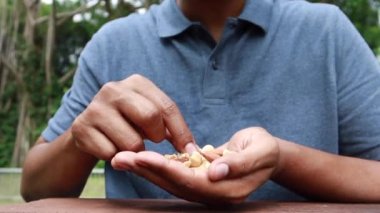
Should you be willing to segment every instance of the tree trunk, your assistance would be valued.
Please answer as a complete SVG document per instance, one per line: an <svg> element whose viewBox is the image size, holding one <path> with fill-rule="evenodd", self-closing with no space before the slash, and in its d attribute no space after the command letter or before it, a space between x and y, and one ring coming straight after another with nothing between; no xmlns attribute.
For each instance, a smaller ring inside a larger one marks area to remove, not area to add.
<svg viewBox="0 0 380 213"><path fill-rule="evenodd" d="M39 9L39 0L24 0L24 4L26 9L26 13L24 33L24 37L27 44L33 46L34 44L35 26L35 22Z"/></svg>
<svg viewBox="0 0 380 213"><path fill-rule="evenodd" d="M5 68L1 59L5 53L6 52L5 48L7 31L8 13L6 2L7 1L0 1L0 79L0 97L3 97L8 76L9 70ZM3 108L3 103L1 98L0 101L0 112Z"/></svg>
<svg viewBox="0 0 380 213"><path fill-rule="evenodd" d="M51 12L49 18L47 34L45 56L45 77L48 94L48 107L47 105L48 111L47 115L48 117L51 115L52 109L51 93L52 89L52 84L53 64L54 50L55 44L56 22L56 4L55 0L53 0L51 7Z"/></svg>
<svg viewBox="0 0 380 213"><path fill-rule="evenodd" d="M29 142L30 120L28 112L29 98L27 93L22 91L20 95L19 112L17 129L17 133L12 157L11 165L17 167L22 165L24 161L27 152L29 148Z"/></svg>
<svg viewBox="0 0 380 213"><path fill-rule="evenodd" d="M24 14L29 14L24 25L24 36L29 36L33 38L24 38L27 45L23 50L23 54L31 53L34 48L34 36L30 35L34 34L34 19L33 14L37 14L37 11L31 11L34 10L38 10L38 1L30 1L22 3L21 0L16 0L13 13L14 15L14 22L12 39L10 45L10 53L8 56L9 66L12 67L11 71L14 75L16 79L18 90L17 94L18 100L18 120L16 137L12 157L11 165L18 167L22 165L31 142L30 131L31 131L30 126L31 125L30 112L31 105L29 92L24 77L25 73L31 68L27 67L23 67L23 63L19 64L21 61L15 51L20 51L16 45L19 41L20 37L18 35L21 16Z"/></svg>
<svg viewBox="0 0 380 213"><path fill-rule="evenodd" d="M111 2L110 0L104 0L105 2L105 9L107 12L110 17L112 15L112 11Z"/></svg>

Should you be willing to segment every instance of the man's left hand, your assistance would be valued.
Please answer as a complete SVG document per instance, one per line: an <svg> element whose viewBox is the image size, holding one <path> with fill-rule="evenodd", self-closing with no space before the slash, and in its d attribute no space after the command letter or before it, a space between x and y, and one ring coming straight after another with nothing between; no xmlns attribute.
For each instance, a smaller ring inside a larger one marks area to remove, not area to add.
<svg viewBox="0 0 380 213"><path fill-rule="evenodd" d="M240 130L225 144L217 149L224 149L226 148L232 152L217 159L212 162L208 170L202 169L187 168L181 163L173 160L169 160L160 154L151 151L135 152L126 151L118 153L112 160L112 165L115 169L122 170L128 170L137 174L152 182L176 196L187 200L207 204L236 203L243 202L248 196L252 192L256 190L274 174L277 168L280 153L277 139L271 135L264 129L256 127Z"/></svg>

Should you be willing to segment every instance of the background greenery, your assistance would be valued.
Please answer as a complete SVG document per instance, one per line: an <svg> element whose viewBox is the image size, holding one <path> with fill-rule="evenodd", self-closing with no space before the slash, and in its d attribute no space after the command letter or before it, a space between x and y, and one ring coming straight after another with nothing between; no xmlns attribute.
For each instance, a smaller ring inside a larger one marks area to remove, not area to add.
<svg viewBox="0 0 380 213"><path fill-rule="evenodd" d="M70 86L72 76L75 70L77 59L83 47L100 26L113 19L124 16L148 7L160 0L132 0L128 1L118 0L113 4L108 0L76 0L53 1L48 4L38 0L0 0L0 167L21 166L26 153L45 127L49 118L53 115L59 105L61 97ZM380 55L380 32L378 10L380 0L327 0L314 2L322 2L336 4L347 14L362 34L374 52Z"/></svg>

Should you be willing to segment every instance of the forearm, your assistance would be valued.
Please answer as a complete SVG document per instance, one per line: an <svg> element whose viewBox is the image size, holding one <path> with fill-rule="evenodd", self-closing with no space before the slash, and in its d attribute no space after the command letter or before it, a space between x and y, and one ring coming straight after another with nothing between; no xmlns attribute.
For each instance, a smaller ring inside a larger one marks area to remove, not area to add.
<svg viewBox="0 0 380 213"><path fill-rule="evenodd" d="M280 152L279 168L272 179L282 185L303 195L313 199L342 202L380 202L380 162L372 161L349 157L340 156L324 152L296 144L284 141L279 138Z"/></svg>
<svg viewBox="0 0 380 213"><path fill-rule="evenodd" d="M49 197L75 197L79 196L93 167L98 160L92 156L77 149L73 141L70 130L68 131L54 141L50 143L45 143L41 137L34 146L30 151L25 161L22 176L21 193L25 200L29 201Z"/></svg>

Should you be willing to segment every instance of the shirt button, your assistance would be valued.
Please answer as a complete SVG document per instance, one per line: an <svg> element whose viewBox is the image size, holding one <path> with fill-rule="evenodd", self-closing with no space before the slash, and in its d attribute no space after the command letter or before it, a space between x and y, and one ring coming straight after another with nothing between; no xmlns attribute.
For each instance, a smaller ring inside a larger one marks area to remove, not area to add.
<svg viewBox="0 0 380 213"><path fill-rule="evenodd" d="M218 70L218 65L216 60L215 59L211 61L211 66L213 70Z"/></svg>

